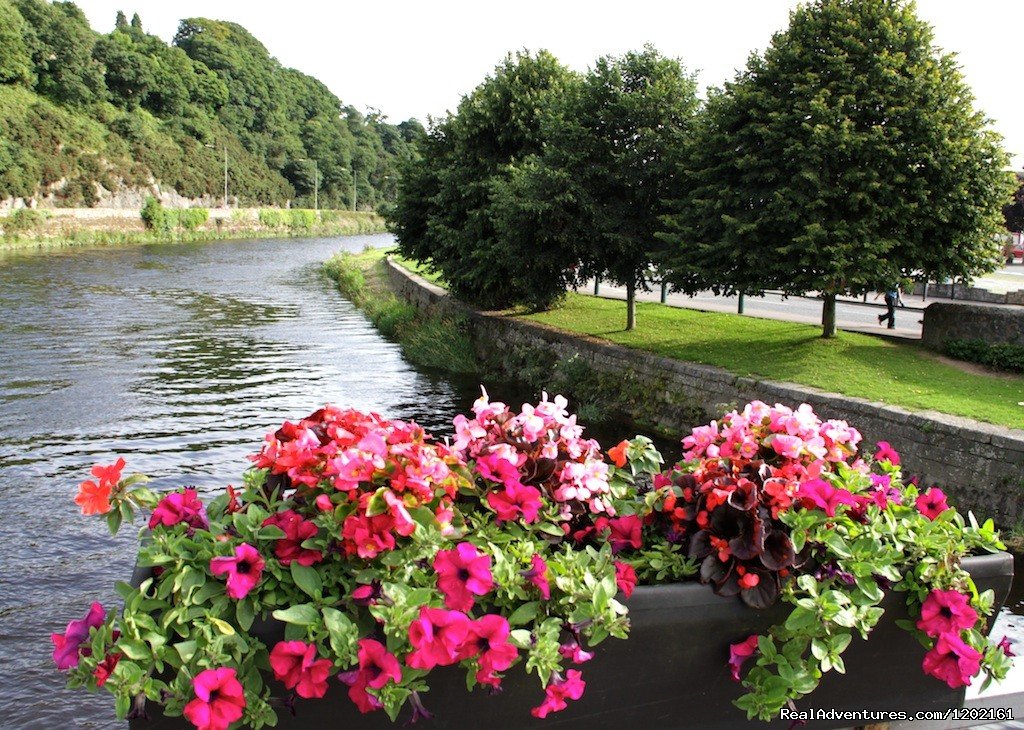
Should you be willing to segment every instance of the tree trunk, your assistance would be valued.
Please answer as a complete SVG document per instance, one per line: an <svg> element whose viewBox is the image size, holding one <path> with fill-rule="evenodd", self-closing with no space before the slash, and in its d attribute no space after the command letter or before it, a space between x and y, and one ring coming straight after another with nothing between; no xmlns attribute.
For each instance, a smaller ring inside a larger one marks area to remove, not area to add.
<svg viewBox="0 0 1024 730"><path fill-rule="evenodd" d="M594 284L594 297L599 296L600 281L600 277L595 277Z"/></svg>
<svg viewBox="0 0 1024 730"><path fill-rule="evenodd" d="M738 314L743 314L744 312L745 298L745 294L741 291L738 296L738 300L737 311Z"/></svg>
<svg viewBox="0 0 1024 730"><path fill-rule="evenodd" d="M825 293L823 296L822 325L823 327L822 338L833 338L836 334L836 295L833 293Z"/></svg>
<svg viewBox="0 0 1024 730"><path fill-rule="evenodd" d="M636 284L634 280L627 283L627 315L626 330L630 331L635 329L635 324Z"/></svg>

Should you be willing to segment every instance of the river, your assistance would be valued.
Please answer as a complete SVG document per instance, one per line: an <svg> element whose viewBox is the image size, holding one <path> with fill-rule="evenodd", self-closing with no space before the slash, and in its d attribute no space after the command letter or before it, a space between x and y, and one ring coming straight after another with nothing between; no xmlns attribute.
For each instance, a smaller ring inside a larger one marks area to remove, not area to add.
<svg viewBox="0 0 1024 730"><path fill-rule="evenodd" d="M466 411L480 391L477 382L421 371L408 363L319 272L319 264L337 251L390 245L390 235L325 239L237 241L206 244L173 244L0 254L0 546L0 660L6 680L0 684L0 726L5 728L116 727L111 696L67 690L52 662L49 635L83 614L93 600L116 606L113 582L128 578L134 561L135 530L128 528L113 540L99 520L82 518L71 498L92 464L125 456L129 471L149 473L157 490L193 485L210 494L237 480L265 432L287 419L299 418L327 402L379 411L389 417L414 419L437 434L447 434L454 414ZM630 434L621 424L595 424L597 434L607 446ZM496 383L491 395L519 404L524 389Z"/></svg>

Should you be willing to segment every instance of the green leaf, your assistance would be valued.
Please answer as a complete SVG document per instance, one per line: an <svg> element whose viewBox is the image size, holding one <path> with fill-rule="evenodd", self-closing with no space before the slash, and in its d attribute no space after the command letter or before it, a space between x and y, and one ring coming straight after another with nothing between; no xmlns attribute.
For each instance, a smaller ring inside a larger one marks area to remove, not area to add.
<svg viewBox="0 0 1024 730"><path fill-rule="evenodd" d="M300 565L298 562L293 560L290 567L292 577L298 587L306 594L315 599L319 599L322 594L322 581L319 572L314 568Z"/></svg>
<svg viewBox="0 0 1024 730"><path fill-rule="evenodd" d="M251 600L247 598L236 602L236 619L240 627L243 631L248 632L254 622L255 616L253 605Z"/></svg>
<svg viewBox="0 0 1024 730"><path fill-rule="evenodd" d="M174 644L173 647L180 656L183 663L188 663L192 658L196 651L197 645L196 641L190 640Z"/></svg>
<svg viewBox="0 0 1024 730"><path fill-rule="evenodd" d="M536 601L531 601L521 605L507 618L510 625L515 626L530 623L539 615L540 609L540 603Z"/></svg>
<svg viewBox="0 0 1024 730"><path fill-rule="evenodd" d="M318 623L321 615L319 610L312 603L294 605L286 609L275 610L272 615L275 618L286 623L301 626L310 626Z"/></svg>

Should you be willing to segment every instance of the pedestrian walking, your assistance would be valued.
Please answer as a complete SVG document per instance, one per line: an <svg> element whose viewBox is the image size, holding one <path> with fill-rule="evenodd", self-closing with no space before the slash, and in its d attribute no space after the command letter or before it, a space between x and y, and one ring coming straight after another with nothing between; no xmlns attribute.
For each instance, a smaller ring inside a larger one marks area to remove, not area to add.
<svg viewBox="0 0 1024 730"><path fill-rule="evenodd" d="M905 306L902 299L900 287L897 285L889 288L884 292L884 299L887 309L886 313L878 315L879 325L888 320L887 329L895 329L895 309L898 304L901 307ZM875 299L877 300L880 294L876 294Z"/></svg>

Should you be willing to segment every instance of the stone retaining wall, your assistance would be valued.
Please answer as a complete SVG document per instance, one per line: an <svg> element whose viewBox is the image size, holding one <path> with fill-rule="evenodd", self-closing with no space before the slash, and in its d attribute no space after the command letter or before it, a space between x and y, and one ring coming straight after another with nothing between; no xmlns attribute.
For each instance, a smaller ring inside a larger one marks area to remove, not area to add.
<svg viewBox="0 0 1024 730"><path fill-rule="evenodd" d="M1008 306L1003 307L962 303L932 303L925 309L922 333L922 343L931 350L943 351L946 339L971 340L982 340L988 344L1005 343L1024 345L1024 309Z"/></svg>
<svg viewBox="0 0 1024 730"><path fill-rule="evenodd" d="M938 413L914 413L896 407L821 391L805 386L739 377L719 368L669 359L591 338L569 334L540 324L476 310L449 298L441 289L388 260L388 275L394 291L421 310L440 307L469 316L474 341L481 347L511 351L526 347L562 360L577 357L594 370L640 383L650 396L644 412L652 425L682 437L695 425L694 413L697 408L709 419L754 399L793 406L808 402L823 419L845 419L861 431L867 443L889 440L902 456L905 474L920 474L924 485L939 484L962 511L972 510L980 517L993 517L1001 526L1012 526L1024 517L1024 430L1001 427Z"/></svg>

